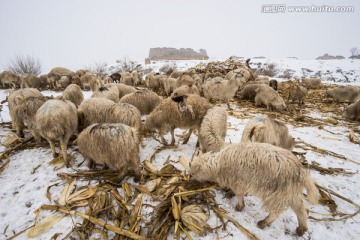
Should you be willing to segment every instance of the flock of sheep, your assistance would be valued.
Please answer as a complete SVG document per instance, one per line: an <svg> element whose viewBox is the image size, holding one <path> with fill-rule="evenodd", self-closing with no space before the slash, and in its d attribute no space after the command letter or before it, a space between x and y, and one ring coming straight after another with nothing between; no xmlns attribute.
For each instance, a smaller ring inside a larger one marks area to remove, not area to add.
<svg viewBox="0 0 360 240"><path fill-rule="evenodd" d="M202 69L193 68L186 71L173 71L170 76L152 73L145 75L135 72L114 73L109 76L104 76L85 70L74 72L60 67L52 69L47 75L37 76L26 74L19 76L7 71L0 74L0 80L3 87L21 88L10 93L7 99L13 126L19 137L24 137L23 129L27 126L37 142L41 140L41 136L49 142L53 156L56 157L55 142L60 142L61 152L67 167L71 165L67 153L67 147L72 136L78 133L76 142L82 155L89 160L89 167L92 168L99 164L118 170L121 178L133 171L137 179L141 176L139 151L144 135L157 130L164 145L168 144L163 134L171 131L171 145L175 144L174 128L189 129L182 142L187 143L193 131L198 130L198 145L202 151L195 151L188 171L196 180L216 182L225 189L231 190L238 198L236 210L241 211L244 207L244 195L249 193L261 198L265 209L270 214L257 224L261 228L268 226L284 211L289 207L295 212L298 222L297 235L303 235L307 228L307 218L303 190L307 189L307 198L311 204L316 204L318 199L317 190L309 173L291 151L294 145L294 139L289 135L287 126L283 123L263 115L250 120L243 131L241 144L225 144L227 128L227 115L226 108L213 105L212 100L226 101L230 109L229 101L235 97L254 101L256 106L264 105L269 109L280 111L286 110L286 103L277 91L278 82L263 76L257 76L248 64L240 64L235 68L226 70ZM360 120L360 88L348 86L333 88L325 93L337 101L347 101L353 103L344 110L344 117L354 120ZM300 82L293 82L290 87L287 101L297 102L303 105L308 89L320 87L321 79L304 79ZM63 90L62 95L55 98L46 97L39 91L44 89ZM91 98L84 100L82 89L94 91ZM140 118L147 114L144 124ZM147 87L139 87L144 85L144 79Z"/></svg>

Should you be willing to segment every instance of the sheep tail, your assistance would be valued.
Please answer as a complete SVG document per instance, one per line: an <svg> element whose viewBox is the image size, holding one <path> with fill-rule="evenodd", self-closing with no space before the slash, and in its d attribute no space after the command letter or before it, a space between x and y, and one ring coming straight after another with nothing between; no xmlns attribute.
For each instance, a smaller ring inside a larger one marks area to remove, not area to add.
<svg viewBox="0 0 360 240"><path fill-rule="evenodd" d="M307 191L307 198L310 203L314 205L318 203L319 197L318 193L317 195L318 190L312 178L309 173L308 173L304 180L304 184Z"/></svg>
<svg viewBox="0 0 360 240"><path fill-rule="evenodd" d="M266 118L265 116L258 115L260 116L255 116L257 117L253 120L249 120L251 121L251 124L249 125L247 124L243 132L241 141L244 142L249 142L253 141L251 140L256 131L261 128L265 128L265 124Z"/></svg>

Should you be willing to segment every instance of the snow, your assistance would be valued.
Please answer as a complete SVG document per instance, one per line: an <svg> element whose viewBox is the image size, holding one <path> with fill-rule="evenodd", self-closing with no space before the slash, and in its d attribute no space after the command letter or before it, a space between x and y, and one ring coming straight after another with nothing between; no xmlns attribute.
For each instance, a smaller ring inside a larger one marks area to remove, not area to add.
<svg viewBox="0 0 360 240"><path fill-rule="evenodd" d="M53 165L47 164L53 159L49 146L35 148L19 151L10 156L10 163L0 175L0 235L0 239L4 239L32 225L35 217L34 211L44 204L53 204L53 200L59 197L65 183L56 174L62 172L71 172L75 169L87 169L86 163L79 167L76 166L83 161L83 157L75 150L76 146L69 147L69 153L75 157L74 169L63 169L56 170ZM237 221L260 239L297 239L295 232L298 223L294 212L289 209L282 214L271 226L262 230L256 226L257 222L263 219L267 214L261 207L261 200L251 195L245 197L245 209L240 213L235 211L236 198L229 199L225 198L224 193L216 190L216 201ZM321 175L318 171L311 170L311 174L317 183L336 192L358 204L360 203L360 166L350 161L328 155L317 153L310 149L295 148L294 152L305 152L305 158L310 163L315 161L323 167L341 168L356 173L352 175L341 174L333 175ZM301 146L301 141L322 149L340 154L351 160L360 162L360 146L349 141L350 126L341 122L336 126L325 126L321 129L313 126L306 126L300 127L287 124L291 134ZM276 63L280 70L290 69L294 70L294 76L301 76L303 68L309 68L315 72L320 70L323 75L329 70L339 82L344 79L336 73L336 69L341 68L345 73L354 70L350 84L360 85L360 65L354 60L330 60L326 61L286 59L254 59L253 62L266 63ZM360 239L360 215L345 220L332 222L328 221L319 222L308 219L309 229L301 239ZM180 135L185 134L185 130L177 129L175 133L177 142L175 147L166 149L156 154L153 165L159 169L169 157L172 164L180 170L185 170L177 161L181 155L190 160L195 148L197 137L193 134L187 144L181 144ZM227 143L235 143L240 142L242 132L247 121L253 114L233 103L232 107L237 114L228 116L228 130L226 138ZM61 239L73 228L73 222L82 222L78 217L65 217L51 229L36 239L50 239L55 233L62 232ZM218 229L219 239L246 239L245 235L232 224L228 222L226 230ZM150 158L156 149L162 146L159 142L152 138L144 138L145 146L141 148L140 155L142 161ZM311 216L319 218L330 217L327 207L320 205L313 206L306 203ZM338 210L345 213L355 213L358 208L337 197L332 196L338 206ZM205 61L178 61L177 66L181 69L185 69ZM331 117L332 113L312 112L307 115L318 120ZM5 122L10 121L7 103L5 103L0 114L0 119ZM218 234L214 231L201 238L192 233L193 239L216 239ZM212 228L220 224L217 219L212 212L208 222ZM9 133L9 129L0 126L0 139L2 142ZM54 184L58 185L51 187L52 203L46 197L47 187ZM156 70L166 62L157 62L148 66ZM51 91L43 91L46 96L56 96L61 93ZM156 204L151 198L144 195L144 203ZM0 101L4 100L7 94L5 90L0 90ZM49 211L41 211L39 219L49 215ZM91 92L84 92L85 98L90 98ZM26 239L26 233L21 235L16 239ZM151 208L145 208L145 213L151 214ZM165 137L170 142L171 137L168 133ZM359 129L359 124L352 127ZM0 145L0 152L5 149Z"/></svg>

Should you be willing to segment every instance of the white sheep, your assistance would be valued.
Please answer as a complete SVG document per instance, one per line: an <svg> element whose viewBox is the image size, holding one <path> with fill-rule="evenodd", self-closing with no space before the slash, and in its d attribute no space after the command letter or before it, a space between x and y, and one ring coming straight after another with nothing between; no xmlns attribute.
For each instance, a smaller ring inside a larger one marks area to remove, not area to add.
<svg viewBox="0 0 360 240"><path fill-rule="evenodd" d="M140 89L133 93L128 94L124 96L120 99L120 103L127 103L132 105L139 109L141 115L146 115L153 111L154 108L158 105L159 105L162 100L162 98L152 91L147 89Z"/></svg>
<svg viewBox="0 0 360 240"><path fill-rule="evenodd" d="M272 110L274 109L280 111L286 109L286 105L282 97L272 88L264 84L261 86L256 90L257 93L255 97L255 105L257 106L261 106L262 104L266 106L268 110Z"/></svg>
<svg viewBox="0 0 360 240"><path fill-rule="evenodd" d="M221 107L213 107L208 110L202 121L199 132L199 140L202 152L219 151L224 145L227 129L227 114L225 109Z"/></svg>
<svg viewBox="0 0 360 240"><path fill-rule="evenodd" d="M70 137L76 132L78 124L77 110L75 105L71 102L66 100L60 100L54 99L46 102L39 108L36 114L36 128L40 135L48 141L50 145L53 156L54 157L58 156L55 151L55 141L60 141L60 145L62 154L66 167L70 167L70 163L67 156L67 147Z"/></svg>
<svg viewBox="0 0 360 240"><path fill-rule="evenodd" d="M134 171L137 178L141 177L140 168L139 143L136 130L126 125L119 123L105 123L101 124L97 123L90 126L80 133L77 139L79 149L83 156L89 160L89 167L94 168L96 163L105 165L105 166L119 171L119 178L124 177L130 170Z"/></svg>
<svg viewBox="0 0 360 240"><path fill-rule="evenodd" d="M172 96L180 96L188 94L195 94L200 96L200 92L197 86L195 85L183 85L177 88L176 88L172 94Z"/></svg>
<svg viewBox="0 0 360 240"><path fill-rule="evenodd" d="M226 146L218 152L210 152L194 157L190 165L189 173L196 179L200 181L209 181L218 183L221 188L230 188L236 195L239 201L236 210L241 211L244 207L244 197L246 193L254 195L262 199L264 209L270 213L266 218L258 222L258 227L263 228L270 225L274 221L289 207L295 212L299 224L295 232L300 236L308 229L306 209L303 202L304 198L303 189L307 189L307 197L311 204L316 204L318 200L317 189L312 178L309 173L302 165L300 161L288 150L265 143L242 143L240 144L231 144Z"/></svg>
<svg viewBox="0 0 360 240"><path fill-rule="evenodd" d="M78 85L74 84L70 84L63 92L59 99L68 100L75 104L76 107L80 107L79 106L82 102L84 99L84 97L80 87Z"/></svg>
<svg viewBox="0 0 360 240"><path fill-rule="evenodd" d="M283 123L276 120L270 118L265 115L259 115L254 118L248 121L243 131L241 142L255 142L268 143L280 147L290 150L292 150L294 143L294 138L290 135L289 135L287 126Z"/></svg>
<svg viewBox="0 0 360 240"><path fill-rule="evenodd" d="M119 102L119 94L120 96L119 90L117 86L113 84L107 84L103 86L102 86L91 95L91 98L105 98L111 100L116 103L117 102Z"/></svg>

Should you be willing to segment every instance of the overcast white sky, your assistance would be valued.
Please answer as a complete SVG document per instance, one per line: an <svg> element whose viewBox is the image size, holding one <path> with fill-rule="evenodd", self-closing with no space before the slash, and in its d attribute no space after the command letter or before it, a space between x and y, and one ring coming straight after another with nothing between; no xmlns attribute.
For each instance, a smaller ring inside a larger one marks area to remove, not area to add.
<svg viewBox="0 0 360 240"><path fill-rule="evenodd" d="M142 63L151 47L188 47L196 50L205 48L211 58L226 58L232 55L249 57L262 55L271 58L277 58L293 56L306 59L313 59L325 53L349 57L351 47L360 47L360 2L356 0L326 0L320 1L296 0L263 0L251 1L229 0L57 0L0 0L0 71L6 66L9 59L17 54L24 55L29 54L37 57L41 60L44 72L48 72L52 67L61 66L75 70L101 61L113 64L115 60L127 56ZM355 6L354 13L261 13L262 5L270 3L293 5L304 5Z"/></svg>

